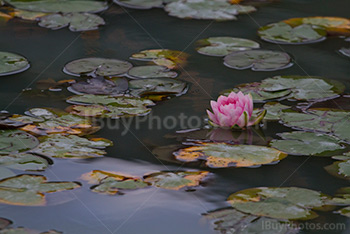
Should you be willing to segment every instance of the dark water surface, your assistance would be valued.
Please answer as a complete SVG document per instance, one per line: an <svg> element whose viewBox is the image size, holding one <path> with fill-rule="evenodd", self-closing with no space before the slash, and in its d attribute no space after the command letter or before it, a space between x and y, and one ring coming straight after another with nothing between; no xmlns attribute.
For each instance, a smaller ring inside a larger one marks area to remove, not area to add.
<svg viewBox="0 0 350 234"><path fill-rule="evenodd" d="M69 105L63 100L71 94L67 91L45 94L26 92L19 96L24 88L35 88L35 81L50 78L59 80L72 78L62 72L64 64L74 59L91 56L108 57L127 60L130 55L143 49L164 48L183 51L191 55L186 66L180 70L179 79L188 81L191 85L189 92L185 95L162 103L154 107L152 113L162 118L171 115L177 116L181 113L198 116L203 116L209 105L209 100L217 97L220 91L241 83L257 81L275 75L313 75L336 79L343 82L349 93L350 69L350 60L335 52L342 47L349 47L349 43L340 38L330 38L320 43L305 45L275 45L260 40L256 34L259 26L293 17L320 16L330 16L349 17L350 0L281 0L281 2L263 6L255 14L239 16L239 21L222 22L183 20L170 17L161 9L142 11L124 9L114 5L102 15L107 25L94 32L74 33L65 29L54 31L38 27L33 23L16 19L1 25L0 50L18 53L27 57L31 63L31 68L25 72L14 76L1 77L0 93L1 109L5 109L13 113L22 113L32 107L51 107L64 108ZM88 183L79 189L68 192L48 195L49 206L41 207L27 207L0 205L0 216L13 220L16 226L23 226L43 231L53 229L72 234L120 233L125 234L148 233L165 233L169 234L188 233L216 233L210 223L200 215L206 212L227 206L225 201L229 195L240 190L260 186L295 186L313 189L332 195L338 188L350 185L347 181L330 176L323 168L334 161L328 158L311 158L304 164L306 157L289 156L278 164L254 169L248 168L238 169L234 168L210 170L214 174L205 185L193 192L175 191L152 188L129 192L122 196L107 196L90 192ZM94 169L109 170L140 176L148 172L164 170L177 170L181 165L157 160L150 151L155 147L174 143L164 138L165 134L174 133L180 126L170 129L148 129L148 123L142 123L139 130L133 125L129 133L122 137L122 129L101 129L97 135L114 141L114 146L107 149L108 153L106 158L90 160L55 160L55 164L43 173L51 181L78 181L81 174L88 172ZM212 36L231 36L251 39L260 43L262 48L282 50L291 54L296 62L294 66L283 71L267 72L237 71L224 66L220 58L205 56L195 53L193 41ZM320 217L310 222L345 222L349 228L342 233L350 233L349 219L329 212L319 212ZM271 136L286 129L278 124L270 124L264 133ZM183 169L197 168L184 165ZM309 233L321 233L319 230Z"/></svg>

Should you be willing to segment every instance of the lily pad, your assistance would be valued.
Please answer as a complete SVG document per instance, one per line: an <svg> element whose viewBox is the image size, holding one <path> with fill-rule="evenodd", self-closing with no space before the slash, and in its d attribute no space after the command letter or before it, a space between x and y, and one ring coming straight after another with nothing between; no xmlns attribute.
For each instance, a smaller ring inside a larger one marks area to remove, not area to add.
<svg viewBox="0 0 350 234"><path fill-rule="evenodd" d="M5 2L11 5L17 9L32 11L40 12L53 13L60 13L58 12L64 13L87 12L100 12L108 8L107 2L103 1L83 0L32 0L28 1L16 0L6 0Z"/></svg>
<svg viewBox="0 0 350 234"><path fill-rule="evenodd" d="M256 11L256 8L252 6L246 6L235 4L231 4L227 1L198 0L181 0L183 1L178 1L170 3L165 6L165 10L172 16L180 18L184 18L208 20L233 20L237 19L235 15L242 14L247 14Z"/></svg>
<svg viewBox="0 0 350 234"><path fill-rule="evenodd" d="M48 160L44 158L34 155L26 153L20 153L18 154L14 154L4 155L0 156L0 166L4 166L8 168L19 170L32 171L42 171L46 169L49 165L50 164Z"/></svg>
<svg viewBox="0 0 350 234"><path fill-rule="evenodd" d="M176 72L172 71L170 71L167 67L163 66L157 66L153 65L155 66L139 66L131 68L128 72L128 77L134 79L156 78L175 78L179 75Z"/></svg>
<svg viewBox="0 0 350 234"><path fill-rule="evenodd" d="M70 97L67 100L68 103L87 105L97 105L95 104L104 105L110 105L122 107L135 107L148 106L152 106L156 104L152 101L147 99L131 97L115 97L104 95L98 95L86 94L84 95L78 95Z"/></svg>
<svg viewBox="0 0 350 234"><path fill-rule="evenodd" d="M244 213L232 208L226 208L218 210L211 211L203 215L207 218L214 221L215 229L221 233L229 234L233 233L242 234L254 233L273 234L294 234L299 232L299 229L293 228L290 222L281 221L281 220L264 217L261 217ZM272 227L278 227L278 229L272 228L265 228L266 224L268 224Z"/></svg>
<svg viewBox="0 0 350 234"><path fill-rule="evenodd" d="M342 48L338 51L345 56L350 57L350 48Z"/></svg>
<svg viewBox="0 0 350 234"><path fill-rule="evenodd" d="M254 215L279 219L298 220L306 220L316 218L318 215L311 209L320 208L324 206L329 198L319 192L307 189L294 187L275 188L271 187L261 187L259 188L255 188L239 191L229 196L228 201L232 206L234 208L242 212Z"/></svg>
<svg viewBox="0 0 350 234"><path fill-rule="evenodd" d="M207 171L197 171L193 172L186 171L182 172L160 172L154 173L144 176L144 181L148 183L152 184L152 186L158 187L166 189L177 190L184 188L199 186L200 182L206 177L208 176L209 172Z"/></svg>
<svg viewBox="0 0 350 234"><path fill-rule="evenodd" d="M46 177L39 175L20 175L13 177L7 178L0 181L0 202L3 203L12 205L33 206L41 206L46 204L46 201L44 193L50 193L74 189L80 187L79 183L73 182L47 182Z"/></svg>
<svg viewBox="0 0 350 234"><path fill-rule="evenodd" d="M279 44L303 44L319 42L326 39L327 32L323 29L319 28L316 28L311 25L307 24L303 24L295 27L294 28L287 24L283 22L278 22L280 23L275 23L264 26L258 29L258 33L261 38L266 41Z"/></svg>
<svg viewBox="0 0 350 234"><path fill-rule="evenodd" d="M74 60L65 65L64 72L70 75L79 76L83 75L92 74L99 76L116 76L125 74L131 67L132 69L132 64L126 61L114 59L100 58L84 58L82 59Z"/></svg>
<svg viewBox="0 0 350 234"><path fill-rule="evenodd" d="M128 84L127 80L123 78L119 78L112 80L106 79L102 77L94 77L96 78L89 79L72 84L68 89L70 91L74 93L81 94L85 93L88 94L94 94L115 95L120 95L124 93L128 88Z"/></svg>
<svg viewBox="0 0 350 234"><path fill-rule="evenodd" d="M69 26L70 31L76 32L85 31L97 30L100 25L105 25L105 21L99 16L94 14L88 13L67 13L65 14L51 14L40 18L39 26L55 30L63 28Z"/></svg>
<svg viewBox="0 0 350 234"><path fill-rule="evenodd" d="M350 206L343 208L337 211L337 213L338 213L349 218L350 218Z"/></svg>
<svg viewBox="0 0 350 234"><path fill-rule="evenodd" d="M9 169L5 167L0 167L0 180L10 177L17 175Z"/></svg>
<svg viewBox="0 0 350 234"><path fill-rule="evenodd" d="M144 10L154 8L162 8L163 6L163 0L113 0L115 3L123 7L131 8L136 9L140 9Z"/></svg>
<svg viewBox="0 0 350 234"><path fill-rule="evenodd" d="M20 19L34 21L38 20L42 17L48 15L48 13L38 12L23 10L15 9L13 13L15 17L22 18Z"/></svg>
<svg viewBox="0 0 350 234"><path fill-rule="evenodd" d="M224 58L224 65L231 68L241 70L247 69L251 69L254 71L274 71L288 68L293 65L291 57L287 53L278 51L266 50L249 50L245 51L237 51L232 53L228 55Z"/></svg>
<svg viewBox="0 0 350 234"><path fill-rule="evenodd" d="M267 112L264 118L264 120L271 121L276 121L280 120L280 115L282 114L282 110L291 108L291 106L284 105L278 102L269 102L265 104L264 103L263 109L267 110Z"/></svg>
<svg viewBox="0 0 350 234"><path fill-rule="evenodd" d="M39 142L36 137L33 136L25 132L18 130L0 130L0 155L6 155L12 153L17 153L26 151L31 149L35 147L39 144Z"/></svg>
<svg viewBox="0 0 350 234"><path fill-rule="evenodd" d="M345 160L343 161L339 161L335 162L332 164L325 167L325 170L330 174L336 177L349 180L350 178L350 160ZM350 206L350 201L349 204Z"/></svg>
<svg viewBox="0 0 350 234"><path fill-rule="evenodd" d="M12 53L0 51L0 76L4 76L16 74L22 72L26 70L30 67L28 60L24 57L20 55Z"/></svg>
<svg viewBox="0 0 350 234"><path fill-rule="evenodd" d="M287 154L273 148L266 147L262 146L248 145L234 145L223 143L203 143L195 146L191 146L177 151L173 153L176 159L182 161L187 162L191 162L201 160L206 160L206 165L213 168L234 167L246 167L259 166L264 164L268 164L279 161L285 158Z"/></svg>
<svg viewBox="0 0 350 234"><path fill-rule="evenodd" d="M110 195L114 195L120 193L125 190L132 190L144 188L150 185L139 178L121 175L113 172L109 172L97 170L82 175L82 179L87 180L91 183L99 183L91 187L93 192L101 193Z"/></svg>
<svg viewBox="0 0 350 234"><path fill-rule="evenodd" d="M51 230L44 232L42 232L26 228L20 227L16 228L9 228L1 230L0 229L0 234L61 234L64 232L59 232L55 230Z"/></svg>
<svg viewBox="0 0 350 234"><path fill-rule="evenodd" d="M256 49L260 47L259 43L258 43L254 41L242 38L228 37L209 37L211 38L204 39L197 41L197 44L201 46L200 47L196 49L198 53L211 56L225 56L235 51L240 51L245 50Z"/></svg>
<svg viewBox="0 0 350 234"><path fill-rule="evenodd" d="M72 135L64 136L56 134L52 134L54 135L44 136L39 138L40 142L41 142L38 147L30 151L30 152L50 157L63 158L87 158L100 157L107 153L102 149L113 145L112 141L102 138L91 138L89 139Z"/></svg>
<svg viewBox="0 0 350 234"><path fill-rule="evenodd" d="M183 81L173 79L169 78L153 78L151 79L147 79L131 80L129 83L129 88L131 91L132 95L137 97L149 95L172 95L179 96L183 94L187 91L187 83Z"/></svg>
<svg viewBox="0 0 350 234"><path fill-rule="evenodd" d="M149 50L144 50L134 54L129 58L131 59L143 61L151 61L157 65L161 66L165 66L169 68L170 69L172 69L180 65L183 65L186 61L189 55L187 53L180 51L165 49L153 49Z"/></svg>
<svg viewBox="0 0 350 234"><path fill-rule="evenodd" d="M284 140L274 140L269 144L273 147L289 154L298 155L328 156L336 151L344 149L344 147L338 139L332 136L320 133L295 131L293 132L286 132L281 134L277 134Z"/></svg>

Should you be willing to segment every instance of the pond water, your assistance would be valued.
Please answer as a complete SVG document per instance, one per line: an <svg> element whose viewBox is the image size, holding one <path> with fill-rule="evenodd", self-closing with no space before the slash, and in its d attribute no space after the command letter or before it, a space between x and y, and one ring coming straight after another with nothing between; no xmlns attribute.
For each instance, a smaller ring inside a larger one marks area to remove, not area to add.
<svg viewBox="0 0 350 234"><path fill-rule="evenodd" d="M162 9L142 10L123 9L115 4L102 14L107 24L96 31L75 33L65 29L55 31L38 27L35 23L16 19L0 25L1 32L0 43L1 51L10 51L24 55L31 63L31 68L27 71L16 75L1 77L0 94L1 108L13 113L22 113L32 107L54 107L63 109L68 106L64 99L72 94L65 90L58 92L39 92L36 88L36 81L51 78L57 81L72 78L62 72L63 66L69 61L85 57L108 57L126 60L133 54L141 50L163 48L183 51L190 54L187 64L179 71L179 79L189 82L190 86L187 94L162 103L152 108L152 114L163 119L169 116L177 116L181 113L191 116L204 116L210 100L216 99L220 91L242 83L258 81L276 75L303 75L322 76L343 82L349 92L350 71L349 60L336 52L342 47L348 47L349 43L342 38L331 38L319 43L303 45L280 45L264 42L255 34L258 28L266 24L294 17L319 16L330 16L349 17L350 4L348 0L321 1L317 0L280 0L282 1L260 7L258 11L249 15L241 15L237 21L222 22L191 20L183 20L168 16ZM330 158L306 157L290 156L275 165L267 165L257 168L204 169L213 173L204 185L193 191L176 191L154 188L132 191L120 196L108 196L90 192L88 184L84 183L82 188L60 194L48 196L49 205L42 207L28 207L0 205L0 216L14 221L16 225L44 231L54 229L73 234L120 233L124 234L145 233L216 233L212 224L202 214L219 208L228 207L226 200L229 195L240 190L262 186L293 186L307 188L333 195L337 189L350 185L348 181L338 179L329 175L323 168L334 161ZM114 129L102 128L96 135L112 140L115 145L106 149L108 153L104 158L84 160L55 160L55 165L41 173L51 181L79 181L82 174L95 169L120 172L137 176L156 171L186 169L203 169L198 166L179 164L159 160L150 152L156 147L175 143L172 139L163 138L167 134L171 134L180 129L180 124L170 129L149 129L147 120L138 127L132 124L127 134L123 134L124 128ZM236 70L223 66L220 58L199 55L195 50L194 41L213 36L229 36L245 38L259 42L264 49L282 50L292 55L295 60L295 66L284 70L269 72L255 72L248 70ZM319 217L308 222L323 223L346 223L347 230L332 231L332 233L349 233L350 223L348 218L329 212L319 212ZM269 137L289 129L276 123L269 123L263 133ZM304 233L331 233L328 231L312 230ZM29 88L33 90L21 91ZM116 126L117 120L112 122Z"/></svg>

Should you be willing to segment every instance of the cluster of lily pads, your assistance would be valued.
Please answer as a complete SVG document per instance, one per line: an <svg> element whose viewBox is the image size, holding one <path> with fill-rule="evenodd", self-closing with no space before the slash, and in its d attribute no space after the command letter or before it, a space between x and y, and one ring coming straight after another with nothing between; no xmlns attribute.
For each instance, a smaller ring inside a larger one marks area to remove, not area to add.
<svg viewBox="0 0 350 234"><path fill-rule="evenodd" d="M224 57L224 65L230 68L239 70L250 69L254 71L272 71L284 69L291 67L293 64L292 59L289 54L281 51L266 50L260 49L260 44L254 41L242 38L228 37L209 37L211 38L202 39L196 42L198 46L197 49L198 53L205 55L211 56Z"/></svg>

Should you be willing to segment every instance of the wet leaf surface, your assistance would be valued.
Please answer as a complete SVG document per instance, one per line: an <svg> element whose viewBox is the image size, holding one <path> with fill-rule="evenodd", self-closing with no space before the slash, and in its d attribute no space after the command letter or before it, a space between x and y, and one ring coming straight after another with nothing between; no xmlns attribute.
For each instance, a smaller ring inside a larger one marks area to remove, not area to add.
<svg viewBox="0 0 350 234"><path fill-rule="evenodd" d="M8 168L19 170L30 171L42 171L46 169L49 166L50 162L46 159L32 154L24 153L20 153L18 154L1 155L0 158L0 166L4 166Z"/></svg>
<svg viewBox="0 0 350 234"><path fill-rule="evenodd" d="M22 72L26 70L30 67L28 60L24 57L20 55L8 52L4 52L0 51L0 76L3 76L16 74Z"/></svg>
<svg viewBox="0 0 350 234"><path fill-rule="evenodd" d="M129 86L132 95L137 97L149 95L173 95L178 96L184 94L187 90L187 83L183 81L173 79L169 78L154 78L150 79L146 79L132 80L129 82Z"/></svg>
<svg viewBox="0 0 350 234"><path fill-rule="evenodd" d="M6 155L6 154L22 152L29 150L37 146L39 142L36 137L33 136L25 132L18 130L0 130L0 155Z"/></svg>
<svg viewBox="0 0 350 234"><path fill-rule="evenodd" d="M304 220L316 218L318 215L311 209L320 208L325 205L326 201L330 198L316 191L307 189L294 187L275 188L271 187L261 187L259 188L255 188L243 190L235 193L229 196L228 201L235 209L249 214L279 219L297 220L299 219Z"/></svg>
<svg viewBox="0 0 350 234"><path fill-rule="evenodd" d="M44 193L50 193L74 189L80 187L79 183L73 182L47 182L46 177L39 175L20 175L13 177L7 178L0 181L0 202L3 203L12 205L33 206L41 206L46 204L46 201Z"/></svg>
<svg viewBox="0 0 350 234"><path fill-rule="evenodd" d="M91 138L89 139L72 135L64 136L56 134L52 134L52 135L40 137L40 144L30 152L50 157L63 158L89 158L100 157L107 153L102 149L113 145L112 141L102 138Z"/></svg>
<svg viewBox="0 0 350 234"><path fill-rule="evenodd" d="M94 14L88 13L68 13L64 14L51 14L40 18L39 26L55 30L63 28L69 26L69 29L74 32L97 30L99 26L104 25L105 21L99 16Z"/></svg>
<svg viewBox="0 0 350 234"><path fill-rule="evenodd" d="M132 69L132 64L126 61L114 59L100 58L84 58L82 59L74 60L65 65L64 72L70 75L78 76L82 75L93 74L99 76L116 76L125 74L131 67Z"/></svg>
<svg viewBox="0 0 350 234"><path fill-rule="evenodd" d="M224 58L224 65L231 68L241 70L247 69L251 69L254 71L274 71L288 68L293 65L291 57L287 53L278 51L264 50L249 50L245 51L237 51L232 53L228 55Z"/></svg>
<svg viewBox="0 0 350 234"><path fill-rule="evenodd" d="M187 162L191 162L201 160L206 160L206 165L213 168L234 167L246 167L259 166L265 164L269 164L284 159L287 155L287 154L272 148L262 146L248 145L232 145L224 143L203 143L197 145L188 147L177 151L173 153L176 159L182 161Z"/></svg>
<svg viewBox="0 0 350 234"><path fill-rule="evenodd" d="M153 186L162 188L167 189L175 190L179 190L183 188L195 187L200 185L200 183L204 178L208 176L209 172L205 171L185 172L179 171L181 172L160 172L154 173L144 176L144 181L151 184Z"/></svg>
<svg viewBox="0 0 350 234"><path fill-rule="evenodd" d="M295 131L293 132L286 132L278 135L283 139L281 140L274 140L269 144L273 147L289 154L298 155L328 156L336 151L344 149L344 147L338 139L332 136L320 133Z"/></svg>
<svg viewBox="0 0 350 234"><path fill-rule="evenodd" d="M197 48L197 52L204 55L215 56L225 56L235 51L240 51L245 50L256 49L260 47L259 43L258 43L254 41L242 38L228 37L209 37L211 38L203 39L196 42L200 46Z"/></svg>
<svg viewBox="0 0 350 234"><path fill-rule="evenodd" d="M139 66L131 68L128 72L128 77L134 79L156 78L175 78L179 75L176 72L172 71L170 71L167 67L163 66Z"/></svg>

